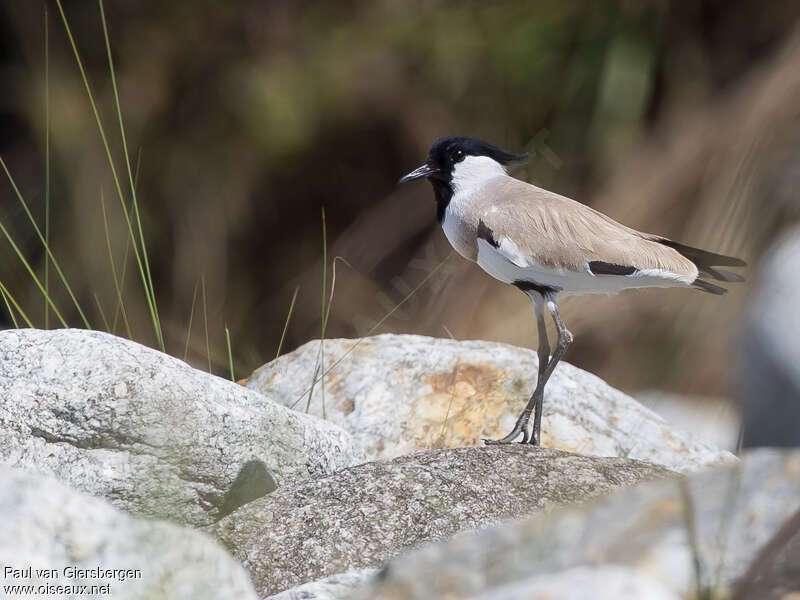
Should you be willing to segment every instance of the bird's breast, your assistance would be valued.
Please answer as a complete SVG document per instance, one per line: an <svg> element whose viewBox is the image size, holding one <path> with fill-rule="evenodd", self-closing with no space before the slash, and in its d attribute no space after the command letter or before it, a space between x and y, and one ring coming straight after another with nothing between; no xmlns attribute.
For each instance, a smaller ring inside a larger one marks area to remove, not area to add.
<svg viewBox="0 0 800 600"><path fill-rule="evenodd" d="M477 261L476 227L463 213L450 204L445 211L442 227L444 233L451 245L460 255L472 261Z"/></svg>

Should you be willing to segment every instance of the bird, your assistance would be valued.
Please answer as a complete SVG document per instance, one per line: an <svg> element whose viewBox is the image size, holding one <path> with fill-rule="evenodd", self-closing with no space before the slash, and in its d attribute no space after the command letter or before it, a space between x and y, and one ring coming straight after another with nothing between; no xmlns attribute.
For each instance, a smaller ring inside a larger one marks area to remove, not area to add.
<svg viewBox="0 0 800 600"><path fill-rule="evenodd" d="M747 264L741 259L688 246L664 237L637 231L584 204L511 176L507 169L528 159L528 155L509 152L476 137L443 137L432 144L425 163L398 180L399 185L426 177L432 186L436 203L436 217L447 239L458 254L475 263L495 279L514 286L529 296L537 323L539 368L535 388L510 433L501 439L485 440L485 444L510 444L522 436L521 443L540 445L544 389L555 368L574 339L559 313L558 302L563 297L587 294L614 294L626 289L685 287L720 296L728 290L710 281L731 282L745 281L741 275L718 267L742 267ZM556 325L557 339L552 356L546 329L546 312ZM532 413L535 421L529 433L529 424Z"/></svg>

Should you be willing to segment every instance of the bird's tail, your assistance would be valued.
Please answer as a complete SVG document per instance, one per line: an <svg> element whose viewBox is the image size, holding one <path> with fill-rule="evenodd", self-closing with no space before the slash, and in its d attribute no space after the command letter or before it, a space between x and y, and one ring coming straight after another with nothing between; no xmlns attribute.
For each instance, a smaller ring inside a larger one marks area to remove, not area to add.
<svg viewBox="0 0 800 600"><path fill-rule="evenodd" d="M701 276L717 281L732 282L741 282L745 279L740 275L729 270L716 268L720 266L727 266L742 267L747 265L744 261L735 257L714 253L675 242L665 238L655 238L655 241L672 248L695 264L699 273L698 278L692 283L693 287L709 293L720 295L726 293L727 289L700 279Z"/></svg>

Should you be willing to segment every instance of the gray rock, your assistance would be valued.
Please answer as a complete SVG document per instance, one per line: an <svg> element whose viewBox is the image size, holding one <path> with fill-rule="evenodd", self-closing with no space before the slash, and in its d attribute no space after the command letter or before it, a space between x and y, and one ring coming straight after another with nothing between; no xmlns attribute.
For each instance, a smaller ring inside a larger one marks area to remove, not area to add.
<svg viewBox="0 0 800 600"><path fill-rule="evenodd" d="M0 597L17 598L71 598L108 597L116 599L179 600L249 600L257 597L245 571L213 540L206 535L165 522L136 519L119 511L103 500L86 496L70 489L53 479L0 466L0 566L3 586L30 585L35 588L27 593L15 594L1 587ZM48 586L70 586L66 593L38 588ZM83 590L74 586L109 586L93 594L90 587ZM104 572L75 573L74 569L87 570L100 569ZM55 570L49 578L45 571ZM113 569L124 572L107 573Z"/></svg>
<svg viewBox="0 0 800 600"><path fill-rule="evenodd" d="M476 598L476 600L518 600L522 598L529 600L680 600L681 598L665 587L662 583L632 569L615 565L601 565L597 566L583 566L566 569L557 573L538 575L495 589L490 590Z"/></svg>
<svg viewBox="0 0 800 600"><path fill-rule="evenodd" d="M352 569L376 567L403 550L423 542L440 539L461 530L478 528L503 519L520 517L560 504L570 504L603 494L616 487L672 473L661 467L626 459L588 457L516 444L504 447L478 447L422 452L383 462L368 463L292 487L284 487L237 510L210 529L248 569L259 594L270 594L313 580Z"/></svg>
<svg viewBox="0 0 800 600"><path fill-rule="evenodd" d="M636 400L662 417L669 423L677 427L713 444L718 447L732 452L737 450L740 442L741 419L736 408L730 399L719 397L684 395L654 389L637 393Z"/></svg>
<svg viewBox="0 0 800 600"><path fill-rule="evenodd" d="M360 587L373 578L378 571L377 569L367 568L368 569L353 570L324 578L320 580L300 585L271 596L264 600L350 600L353 590Z"/></svg>
<svg viewBox="0 0 800 600"><path fill-rule="evenodd" d="M731 596L731 600L798 600L800 587L800 509L787 520L776 534L761 550L752 562L746 574L738 581L735 591Z"/></svg>
<svg viewBox="0 0 800 600"><path fill-rule="evenodd" d="M476 600L516 600L523 598L534 600L681 600L678 596L657 581L632 569L613 565L602 565L570 568L557 573L535 576L486 593ZM375 569L364 569L330 576L321 580L301 585L269 597L264 600L351 600L356 590L371 581L379 571Z"/></svg>
<svg viewBox="0 0 800 600"><path fill-rule="evenodd" d="M503 344L479 341L459 341L407 335L383 335L357 340L324 340L326 370L341 361L314 390L309 413L327 418L363 440L370 458L393 458L416 450L481 444L484 438L500 438L511 430L535 383L538 362L535 352ZM565 363L560 363L548 384L545 396L542 431L543 445L581 454L635 458L686 473L720 463L735 462L733 455L667 424L662 418L593 375ZM278 402L305 411L311 381L318 361L319 341L314 341L256 370L246 384Z"/></svg>
<svg viewBox="0 0 800 600"><path fill-rule="evenodd" d="M183 523L205 526L243 503L282 485L324 475L364 459L349 435L336 426L284 408L260 394L223 379L196 370L181 361L138 344L103 333L75 330L7 330L0 333L0 462L23 469L50 474L81 491L106 498L116 506L139 515L168 518Z"/></svg>
<svg viewBox="0 0 800 600"><path fill-rule="evenodd" d="M800 256L800 227L796 227L785 234L772 246L759 269L759 274L745 319L744 339L739 348L739 367L736 371L735 397L741 410L743 430L742 442L745 447L772 446L800 446L800 367Z"/></svg>
<svg viewBox="0 0 800 600"><path fill-rule="evenodd" d="M755 555L796 509L800 491L800 450L784 454L763 450L746 455L740 464L693 475L688 479L641 484L580 508L568 508L511 525L502 525L423 548L389 562L373 585L361 591L359 598L404 600L451 597L464 598L502 598L494 594L524 581L581 567L623 566L655 581L664 590L680 598L694 597L697 577L701 588L727 591L744 575Z"/></svg>

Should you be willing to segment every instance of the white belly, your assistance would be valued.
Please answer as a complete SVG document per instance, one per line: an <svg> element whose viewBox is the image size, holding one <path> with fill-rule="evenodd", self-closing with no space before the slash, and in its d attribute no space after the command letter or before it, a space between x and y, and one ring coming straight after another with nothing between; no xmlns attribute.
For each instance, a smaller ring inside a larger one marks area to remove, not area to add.
<svg viewBox="0 0 800 600"><path fill-rule="evenodd" d="M452 201L446 208L442 225L443 232L451 245L461 256L470 260L475 260L475 243L474 239L469 239L466 233L472 229L467 226L460 213L454 210L454 204Z"/></svg>

